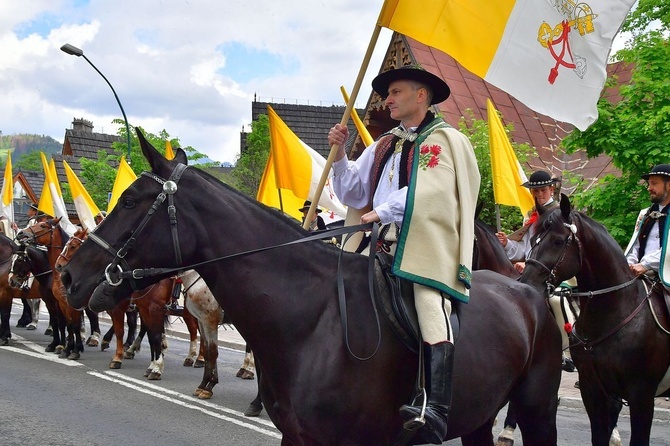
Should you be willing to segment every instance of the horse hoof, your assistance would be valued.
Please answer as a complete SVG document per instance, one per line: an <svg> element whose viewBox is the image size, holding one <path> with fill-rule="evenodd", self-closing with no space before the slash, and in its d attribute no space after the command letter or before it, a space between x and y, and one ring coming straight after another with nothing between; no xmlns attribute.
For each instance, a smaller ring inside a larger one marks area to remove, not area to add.
<svg viewBox="0 0 670 446"><path fill-rule="evenodd" d="M4 346L8 346L9 344L9 339L7 338L3 338L1 341L0 345Z"/></svg>
<svg viewBox="0 0 670 446"><path fill-rule="evenodd" d="M86 343L86 345L92 347L96 347L99 345L99 341L97 339L93 339L89 338Z"/></svg>
<svg viewBox="0 0 670 446"><path fill-rule="evenodd" d="M110 343L107 341L103 341L100 346L101 350L102 351L104 352L106 350L110 347Z"/></svg>
<svg viewBox="0 0 670 446"><path fill-rule="evenodd" d="M144 377L149 377L152 372L151 369L147 369L144 373Z"/></svg>
<svg viewBox="0 0 670 446"><path fill-rule="evenodd" d="M194 366L192 367L197 368L203 368L205 364L206 363L202 360L196 360Z"/></svg>
<svg viewBox="0 0 670 446"><path fill-rule="evenodd" d="M245 416L250 417L258 417L262 411L263 410L263 406L262 405L258 406L251 404L250 404L246 411L244 413Z"/></svg>
<svg viewBox="0 0 670 446"><path fill-rule="evenodd" d="M60 354L64 351L64 347L60 345L58 346L56 346L53 353Z"/></svg>
<svg viewBox="0 0 670 446"><path fill-rule="evenodd" d="M49 327L45 330L44 335L49 336L53 335L53 331L51 327Z"/></svg>
<svg viewBox="0 0 670 446"><path fill-rule="evenodd" d="M61 359L65 359L70 355L67 353L63 350L61 350L61 351L58 355L59 358Z"/></svg>
<svg viewBox="0 0 670 446"><path fill-rule="evenodd" d="M198 396L198 399L211 399L213 395L213 392L206 390L202 390Z"/></svg>
<svg viewBox="0 0 670 446"><path fill-rule="evenodd" d="M49 345L45 348L45 352L54 352L55 350L55 346L51 345Z"/></svg>
<svg viewBox="0 0 670 446"><path fill-rule="evenodd" d="M148 377L149 380L161 380L161 373L153 372L149 374Z"/></svg>
<svg viewBox="0 0 670 446"><path fill-rule="evenodd" d="M134 352L126 351L123 356L125 360L126 359L134 359L135 355Z"/></svg>
<svg viewBox="0 0 670 446"><path fill-rule="evenodd" d="M513 446L514 444L514 440L512 439L507 438L499 437L497 441L496 446Z"/></svg>
<svg viewBox="0 0 670 446"><path fill-rule="evenodd" d="M254 379L254 373L249 371L245 370L241 377L243 379L249 380Z"/></svg>
<svg viewBox="0 0 670 446"><path fill-rule="evenodd" d="M121 369L122 363L121 361L114 361L114 360L110 362L109 367L111 369Z"/></svg>
<svg viewBox="0 0 670 446"><path fill-rule="evenodd" d="M80 359L80 354L76 352L71 352L67 357L68 360L76 360Z"/></svg>
<svg viewBox="0 0 670 446"><path fill-rule="evenodd" d="M192 358L186 358L183 363L183 366L188 367L192 367L194 364L194 362Z"/></svg>
<svg viewBox="0 0 670 446"><path fill-rule="evenodd" d="M240 368L236 374L236 377L241 378L243 374L246 370L244 368Z"/></svg>
<svg viewBox="0 0 670 446"><path fill-rule="evenodd" d="M194 396L199 396L201 392L202 393L204 389L198 388L191 394Z"/></svg>

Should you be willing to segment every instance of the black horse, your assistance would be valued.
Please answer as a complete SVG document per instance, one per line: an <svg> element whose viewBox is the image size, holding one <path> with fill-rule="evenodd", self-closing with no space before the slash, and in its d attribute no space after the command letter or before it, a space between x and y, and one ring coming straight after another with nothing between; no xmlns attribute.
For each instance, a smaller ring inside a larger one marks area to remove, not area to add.
<svg viewBox="0 0 670 446"><path fill-rule="evenodd" d="M581 394L590 420L592 445L607 445L613 428L616 424L623 398L630 406L631 435L630 445L648 445L654 410L654 396L670 396L670 383L662 381L670 366L670 317L662 295L662 287L659 282L645 286L645 279L634 277L621 250L604 226L581 213L572 211L569 199L563 195L560 207L550 211L541 210L541 228L521 280L536 286L555 286L563 280L576 276L578 283L580 312L570 337L572 357L578 368Z"/></svg>
<svg viewBox="0 0 670 446"><path fill-rule="evenodd" d="M398 408L412 399L419 358L395 335L389 322L375 313L369 294L368 259L360 254L344 253L318 240L298 244L308 233L288 219L232 189L201 170L185 168L186 157L182 150L169 162L138 133L142 149L153 170L144 173L122 195L116 208L89 238L61 274L72 305L79 308L87 304L98 310L112 308L135 288L142 288L173 273L173 269L191 266L199 272L253 351L262 368L261 390L268 415L283 434L283 445L324 444L405 444L417 442L404 432ZM533 288L489 271L474 272L470 303L460 307L461 330L456 345L453 406L449 422L449 438L461 437L465 445L493 444L491 429L494 416L509 400L513 400L525 444L556 445L557 392L560 380L560 340L544 300ZM338 302L338 268L348 308L346 325L342 323ZM137 271L131 278L129 268L164 267L154 271ZM293 241L290 248L277 246ZM169 207L172 217L163 214Z"/></svg>

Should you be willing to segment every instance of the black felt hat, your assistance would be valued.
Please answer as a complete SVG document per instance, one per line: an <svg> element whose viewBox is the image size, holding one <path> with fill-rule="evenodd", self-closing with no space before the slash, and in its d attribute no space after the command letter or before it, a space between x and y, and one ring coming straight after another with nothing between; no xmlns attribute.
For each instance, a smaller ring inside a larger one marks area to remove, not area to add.
<svg viewBox="0 0 670 446"><path fill-rule="evenodd" d="M540 188L552 185L556 183L556 179L552 178L548 172L544 171L538 171L534 172L526 182L521 185L530 189Z"/></svg>
<svg viewBox="0 0 670 446"><path fill-rule="evenodd" d="M411 65L389 70L380 74L372 80L372 88L384 99L388 96L389 85L393 82L399 80L413 80L425 84L431 88L433 94L431 105L440 103L447 99L450 94L450 89L444 80L439 77L416 65Z"/></svg>
<svg viewBox="0 0 670 446"><path fill-rule="evenodd" d="M300 212L307 212L309 209L311 205L311 201L309 200L305 200L305 201L302 208L299 209ZM316 208L316 212L319 213L323 211L317 207Z"/></svg>
<svg viewBox="0 0 670 446"><path fill-rule="evenodd" d="M655 166L654 166L650 172L641 176L643 179L648 180L651 175L658 175L665 176L669 178L670 178L670 164L659 164Z"/></svg>

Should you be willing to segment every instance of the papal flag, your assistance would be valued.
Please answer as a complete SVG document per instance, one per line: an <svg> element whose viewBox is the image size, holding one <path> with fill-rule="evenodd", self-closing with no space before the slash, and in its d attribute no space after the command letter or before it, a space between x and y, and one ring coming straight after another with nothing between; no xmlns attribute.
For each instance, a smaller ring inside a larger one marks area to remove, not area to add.
<svg viewBox="0 0 670 446"><path fill-rule="evenodd" d="M13 194L13 187L14 189L11 159L11 152L8 150L6 167L5 168L2 190L0 192L2 199L1 214L7 219L7 223L3 229L5 233L8 237L13 238L15 234L11 224L14 223Z"/></svg>
<svg viewBox="0 0 670 446"><path fill-rule="evenodd" d="M97 206L90 196L83 185L69 165L64 159L63 162L75 207L81 223L84 229L91 231L96 227L95 218L100 212Z"/></svg>
<svg viewBox="0 0 670 446"><path fill-rule="evenodd" d="M55 167L55 163L53 157L48 164L44 153L40 152L41 159L45 175L45 181L43 191L38 205L38 209L53 217L60 218L60 226L70 237L78 230L77 226L70 222L62 196Z"/></svg>
<svg viewBox="0 0 670 446"><path fill-rule="evenodd" d="M326 163L326 159L299 139L280 118L272 108L268 105L267 109L268 113L271 144L270 154L268 159L257 195L257 200L269 206L281 209L286 213L300 220L302 216L300 209L306 199L312 199L315 192ZM346 209L337 198L329 181L325 185L317 204L328 210L321 215L327 224L343 219L346 215Z"/></svg>
<svg viewBox="0 0 670 446"><path fill-rule="evenodd" d="M606 80L606 66L613 40L635 0L591 0L586 2L531 0L385 0L378 24L410 37L450 55L471 72L508 93L535 111L561 121L571 123L583 131L598 118L596 105Z"/></svg>
<svg viewBox="0 0 670 446"><path fill-rule="evenodd" d="M515 154L504 127L492 102L487 98L487 105L489 132L489 140L494 197L495 204L500 204L519 207L523 216L534 206L534 200L529 190L521 185L528 181Z"/></svg>
<svg viewBox="0 0 670 446"><path fill-rule="evenodd" d="M355 108L352 108L351 117L360 136L362 141L366 147L370 146L374 141L374 140L360 118ZM346 105L349 101L349 96L344 86L341 86L340 89L344 99Z"/></svg>
<svg viewBox="0 0 670 446"><path fill-rule="evenodd" d="M122 157L118 168L109 203L108 204L107 213L111 212L115 206L120 196L136 179L136 175L128 163L126 162L125 157Z"/></svg>

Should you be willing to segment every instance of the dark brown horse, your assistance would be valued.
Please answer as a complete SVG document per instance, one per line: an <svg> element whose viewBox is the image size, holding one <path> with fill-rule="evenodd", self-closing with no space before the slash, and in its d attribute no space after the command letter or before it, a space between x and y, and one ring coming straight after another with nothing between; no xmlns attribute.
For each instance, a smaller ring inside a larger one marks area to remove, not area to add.
<svg viewBox="0 0 670 446"><path fill-rule="evenodd" d="M309 234L291 220L235 191L200 169L185 168L186 156L180 149L172 162L167 160L138 133L142 149L153 170L144 173L123 194L115 208L63 270L62 277L71 304L81 308L90 297L90 307L100 310L111 308L131 292L191 266L199 272L254 353L261 370L261 393L269 416L283 434L282 445L327 444L404 444L417 442L403 428L398 409L413 397L419 358L395 335L390 323L374 311L369 293L367 257L343 252L318 240L297 243ZM474 271L470 303L459 307L461 330L456 344L453 405L449 421L449 438L461 437L465 445L493 444L491 425L496 414L509 400L513 400L525 444L556 445L557 391L560 379L560 340L545 302L535 289L490 271ZM338 305L338 268L347 305L345 326ZM153 270L129 272L131 268L158 267ZM167 208L176 210L168 219ZM292 242L290 248L276 246Z"/></svg>
<svg viewBox="0 0 670 446"><path fill-rule="evenodd" d="M541 213L541 228L521 280L539 287L555 285L576 275L579 293L572 295L579 300L580 312L570 337L572 357L578 368L581 394L590 420L592 445L607 445L624 399L630 405L631 445L648 445L654 410L654 396L670 396L670 319L662 294L662 287L659 281L649 287L642 278L634 278L621 249L603 226L581 213L572 211L568 197L562 196L560 208Z"/></svg>
<svg viewBox="0 0 670 446"><path fill-rule="evenodd" d="M63 291L60 279L60 272L55 270L55 264L69 238L60 225L60 217L43 221L22 230L17 235L17 240L25 244L40 245L46 247L49 261L53 274L52 290L67 324L68 334L66 348L59 356L70 359L79 359L84 349L81 333L83 321L83 312L69 305ZM91 336L87 344L97 347L100 334L98 315L92 311L86 311L91 327ZM95 337L95 342L89 342Z"/></svg>

